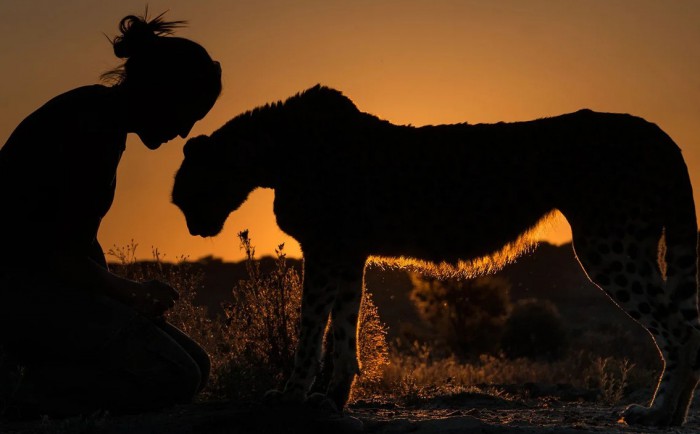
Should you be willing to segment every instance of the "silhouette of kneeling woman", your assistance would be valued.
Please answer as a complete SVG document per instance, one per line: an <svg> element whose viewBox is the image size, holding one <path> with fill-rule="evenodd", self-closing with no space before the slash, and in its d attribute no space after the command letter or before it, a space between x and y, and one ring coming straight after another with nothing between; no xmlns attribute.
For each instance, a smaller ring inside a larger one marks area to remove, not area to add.
<svg viewBox="0 0 700 434"><path fill-rule="evenodd" d="M136 133L147 147L153 150L177 136L186 137L194 124L206 115L221 93L221 69L201 45L171 34L185 22L163 20L162 15L150 20L145 17L128 16L120 21L121 35L111 40L116 56L127 59L122 67L104 75L116 80L113 86L94 85L77 88L54 98L33 113L16 128L0 152L0 343L8 360L25 368L17 389L4 398L6 416L29 417L46 414L57 417L107 410L113 413L136 412L187 402L207 383L210 365L207 353L190 338L161 318L177 297L176 291L165 283L154 281L141 283L119 277L108 270L104 255L96 238L100 222L110 208L114 196L117 168L129 133Z"/></svg>

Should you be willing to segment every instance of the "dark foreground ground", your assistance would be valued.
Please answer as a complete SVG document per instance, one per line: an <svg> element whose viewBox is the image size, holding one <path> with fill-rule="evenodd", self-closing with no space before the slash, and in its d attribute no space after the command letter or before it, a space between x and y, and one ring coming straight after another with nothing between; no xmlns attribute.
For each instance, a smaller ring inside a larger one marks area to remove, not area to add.
<svg viewBox="0 0 700 434"><path fill-rule="evenodd" d="M203 403L175 408L165 412L120 417L99 415L83 418L0 424L0 432L4 434L17 433L67 434L88 433L180 434L221 433L251 434L258 433L322 433L339 434L359 432L373 434L414 433L419 434L482 433L564 434L609 433L700 433L700 406L697 399L686 425L681 428L658 429L628 426L618 422L620 412L624 407L587 402L584 395L575 400L570 400L577 393L570 390L559 393L550 389L551 396L532 398L514 398L506 391L502 397L476 393L466 393L425 400L409 406L399 406L392 403L360 402L351 407L344 418L323 417L301 409L277 409L258 404Z"/></svg>
<svg viewBox="0 0 700 434"><path fill-rule="evenodd" d="M434 434L470 433L487 434L519 433L526 434L650 433L700 434L700 399L696 399L685 427L662 429L631 427L618 422L621 411L631 402L644 403L651 397L651 391L641 391L625 398L625 402L614 406L597 402L595 393L564 387L531 384L495 387L501 392L492 394L466 393L417 401L409 405L399 405L391 401L354 403L343 419L323 417L300 408L272 408L256 403L203 403L180 407L157 413L128 416L101 415L63 420L46 419L32 422L0 422L0 434L28 433L47 434L198 434L317 433L340 434L348 433L389 434L401 433ZM542 245L535 253L504 269L502 274L512 283L511 296L514 301L527 298L547 299L556 305L569 326L589 330L602 330L594 335L597 347L619 349L620 354L602 354L628 358L649 369L660 362L649 336L613 305L607 297L589 282L574 259L571 246ZM409 297L411 282L403 272L370 269L366 278L383 321L389 326L390 339L396 337L403 323L416 324L419 320ZM207 291L202 292L200 302L215 311L223 301L230 300L231 283L246 278L245 265L211 261L206 265ZM622 334L614 330L630 331Z"/></svg>

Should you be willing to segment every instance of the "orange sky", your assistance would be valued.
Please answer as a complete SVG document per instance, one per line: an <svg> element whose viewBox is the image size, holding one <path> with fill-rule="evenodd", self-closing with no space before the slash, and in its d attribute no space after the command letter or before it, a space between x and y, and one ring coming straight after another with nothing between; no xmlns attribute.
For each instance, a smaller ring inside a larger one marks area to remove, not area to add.
<svg viewBox="0 0 700 434"><path fill-rule="evenodd" d="M633 113L658 124L682 147L695 186L700 180L700 2L693 0L666 2L655 0L480 1L402 0L305 1L148 0L152 14L170 9L167 18L189 20L190 27L177 33L203 44L223 66L224 93L207 117L193 128L192 135L209 133L240 112L271 101L282 99L319 82L341 90L363 110L397 123L424 124L526 120L569 112L585 107L601 111ZM4 144L18 122L49 99L72 88L97 82L100 74L119 63L102 33L113 36L121 16L144 11L146 1L44 0L3 0L0 4L0 144ZM182 254L194 259L210 254L229 260L241 259L236 232L248 228L259 254L271 253L276 245L286 241L289 255L299 256L299 246L276 227L272 210L273 191L256 191L242 208L231 215L221 235L209 240L189 236L181 213L168 201L173 177L181 161L183 140L177 138L157 151L148 151L135 136L130 136L119 171L115 203L98 234L103 247L124 246L132 239L139 244L138 257L149 258L152 245L172 259ZM542 236L553 242L568 241L568 227L562 221Z"/></svg>

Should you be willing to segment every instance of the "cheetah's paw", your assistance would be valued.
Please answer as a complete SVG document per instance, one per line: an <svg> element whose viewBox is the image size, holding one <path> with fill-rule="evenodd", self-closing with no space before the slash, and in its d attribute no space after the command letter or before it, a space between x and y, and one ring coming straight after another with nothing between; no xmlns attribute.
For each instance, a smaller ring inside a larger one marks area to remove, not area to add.
<svg viewBox="0 0 700 434"><path fill-rule="evenodd" d="M633 404L626 408L622 414L623 420L629 425L637 425L662 427L671 426L672 414L661 409Z"/></svg>

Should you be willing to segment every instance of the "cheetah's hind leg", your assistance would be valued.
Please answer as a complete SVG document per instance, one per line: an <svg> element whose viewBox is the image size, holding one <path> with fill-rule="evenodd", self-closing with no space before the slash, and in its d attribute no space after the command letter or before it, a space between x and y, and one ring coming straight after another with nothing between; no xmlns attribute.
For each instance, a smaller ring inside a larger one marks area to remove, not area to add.
<svg viewBox="0 0 700 434"><path fill-rule="evenodd" d="M663 274L658 253L663 234L662 225L639 221L628 221L623 224L585 228L572 226L577 257L590 279L610 296L613 301L650 333L663 358L664 369L649 407L634 405L627 408L623 414L626 423L656 426L680 425L684 422L688 407L698 380L698 352L700 348L700 332L696 327L698 322L696 268L697 255L696 250L697 235L693 234L685 243L680 243L675 234L667 239L668 253L666 259L668 280Z"/></svg>

